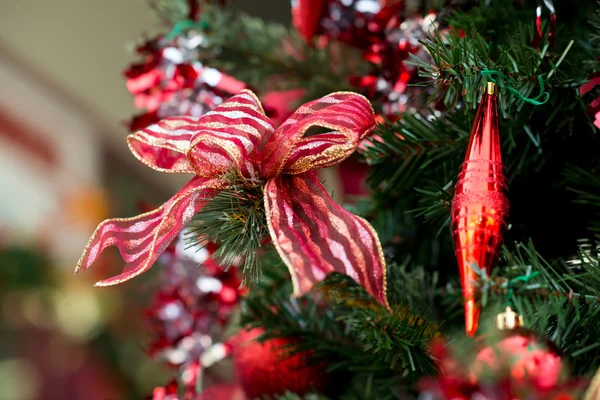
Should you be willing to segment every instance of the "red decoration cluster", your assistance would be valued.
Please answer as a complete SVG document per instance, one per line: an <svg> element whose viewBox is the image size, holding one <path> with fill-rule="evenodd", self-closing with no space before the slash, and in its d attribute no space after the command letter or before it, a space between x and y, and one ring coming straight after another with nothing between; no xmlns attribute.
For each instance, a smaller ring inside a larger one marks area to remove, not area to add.
<svg viewBox="0 0 600 400"><path fill-rule="evenodd" d="M287 390L301 396L315 390L320 393L326 388L328 381L325 364L311 362L308 351L294 352L294 339L284 338L271 339L261 343L256 340L264 331L257 328L250 330L241 330L235 338L232 354L235 374L248 399L271 397L278 395L283 395Z"/></svg>
<svg viewBox="0 0 600 400"><path fill-rule="evenodd" d="M302 396L313 391L321 392L327 388L329 377L326 372L326 365L322 363L315 363L310 360L310 352L295 352L294 344L297 342L292 338L270 339L261 344L257 339L265 331L257 328L249 330L243 329L226 343L231 347L236 381L232 383L222 383L207 388L198 393L196 383L200 369L197 363L192 363L184 370L180 384L175 380L169 382L165 387L156 387L150 400L247 400L266 397L276 397L289 391Z"/></svg>
<svg viewBox="0 0 600 400"><path fill-rule="evenodd" d="M201 357L213 344L221 342L220 333L240 300L240 289L241 281L236 267L224 268L209 257L216 248L209 245L191 257L185 252L183 240L179 239L161 257L164 266L161 284L152 301L146 314L152 333L152 339L147 350L151 357L165 361L179 370L180 384L175 379L164 387L157 387L153 393L152 400L201 400L196 390L196 383L203 367L200 363Z"/></svg>
<svg viewBox="0 0 600 400"><path fill-rule="evenodd" d="M172 381L164 387L158 387L154 389L153 394L148 400L248 400L243 391L238 385L225 383L213 385L205 389L200 393L185 393L182 397L178 394L180 390L179 386L176 381Z"/></svg>
<svg viewBox="0 0 600 400"><path fill-rule="evenodd" d="M423 397L432 400L559 400L574 400L579 398L586 386L586 382L579 380L566 380L564 376L564 366L560 356L552 344L539 338L531 331L520 329L506 331L504 337L493 345L483 346L479 351L475 360L456 360L446 343L438 342L432 346L432 353L438 363L440 374L437 378L423 380L419 385Z"/></svg>
<svg viewBox="0 0 600 400"><path fill-rule="evenodd" d="M293 3L293 23L307 41L311 43L315 34L325 41L338 40L363 51L363 58L372 65L369 75L352 77L350 83L361 90L369 99L380 102L382 106L383 116L391 118L394 113L404 111L408 98L414 94L408 92L408 84L416 82L418 69L405 63L411 53L423 59L428 59L428 54L419 42L434 26L435 14L430 14L424 17L420 15L405 16L404 1L364 0L298 0Z"/></svg>
<svg viewBox="0 0 600 400"><path fill-rule="evenodd" d="M564 366L558 350L551 342L541 340L534 332L522 328L518 328L511 331L495 345L483 347L477 354L475 362L472 369L480 374L487 372L496 374L509 373L511 379L518 384L528 383L534 385L537 389L546 390L552 390L559 383Z"/></svg>
<svg viewBox="0 0 600 400"><path fill-rule="evenodd" d="M139 62L131 65L124 71L127 88L134 96L135 106L146 111L134 117L129 123L129 127L132 132L142 129L168 116L201 116L244 88L243 83L223 74L215 69L200 64L198 50L205 39L203 35L190 30L187 34L181 35L171 41L162 36L148 40L136 49L136 53L143 59Z"/></svg>
<svg viewBox="0 0 600 400"><path fill-rule="evenodd" d="M170 251L163 254L162 261L166 265L163 271L163 280L146 314L154 336L148 350L151 357L165 359L170 365L185 366L197 361L204 350L212 345L218 339L217 335L228 319L239 301L241 281L236 266L226 269L211 259L205 259L199 266L197 261L187 257L182 250L183 243L179 241ZM210 252L205 247L204 252Z"/></svg>

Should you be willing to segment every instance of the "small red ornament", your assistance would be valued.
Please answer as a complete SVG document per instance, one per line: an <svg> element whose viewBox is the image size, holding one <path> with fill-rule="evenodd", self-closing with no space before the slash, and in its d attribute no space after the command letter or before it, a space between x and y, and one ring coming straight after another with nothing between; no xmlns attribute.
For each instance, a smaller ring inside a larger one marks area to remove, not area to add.
<svg viewBox="0 0 600 400"><path fill-rule="evenodd" d="M163 387L156 387L153 391L152 395L151 400L178 400L178 394L177 396L178 386L176 380L171 380L168 384Z"/></svg>
<svg viewBox="0 0 600 400"><path fill-rule="evenodd" d="M262 329L257 328L250 330L242 330L235 339L235 344L233 350L233 360L235 374L246 394L250 400L261 396L272 396L284 394L286 390L301 396L312 391L322 392L327 384L328 378L323 364L311 363L309 355L306 351L291 354L293 350L294 339L282 338L268 340L262 344L254 339L263 333Z"/></svg>
<svg viewBox="0 0 600 400"><path fill-rule="evenodd" d="M561 380L563 372L563 363L558 348L551 342L533 331L523 328L517 328L501 332L503 337L495 345L483 347L477 354L473 370L479 376L491 374L505 374L510 376L511 380L517 384L525 384L532 385L541 390L549 390L556 387Z"/></svg>
<svg viewBox="0 0 600 400"><path fill-rule="evenodd" d="M313 38L319 29L320 23L326 4L326 0L292 0L292 22L306 42L310 44L312 42Z"/></svg>
<svg viewBox="0 0 600 400"><path fill-rule="evenodd" d="M499 330L497 335L489 336L481 339L494 344L481 343L479 350L474 358L468 357L464 359L451 349L445 341L435 341L430 350L437 363L440 374L437 378L428 378L421 381L419 385L423 396L432 400L472 400L476 399L487 400L573 400L578 398L587 385L585 380L567 378L559 350L552 342L535 332L522 327L523 318L507 307L506 311L498 315L497 320ZM464 354L464 349L460 349L460 354Z"/></svg>
<svg viewBox="0 0 600 400"><path fill-rule="evenodd" d="M595 400L600 399L600 370L596 372L596 373L589 385L586 392L583 400Z"/></svg>
<svg viewBox="0 0 600 400"><path fill-rule="evenodd" d="M488 83L488 87L483 97L474 122L464 162L459 173L452 205L451 217L452 221L451 226L463 294L466 331L467 335L474 336L477 330L480 310L476 303L476 283L478 275L472 266L484 269L489 273L497 262L507 224L509 208L507 183L502 162L497 105L498 101L493 83Z"/></svg>

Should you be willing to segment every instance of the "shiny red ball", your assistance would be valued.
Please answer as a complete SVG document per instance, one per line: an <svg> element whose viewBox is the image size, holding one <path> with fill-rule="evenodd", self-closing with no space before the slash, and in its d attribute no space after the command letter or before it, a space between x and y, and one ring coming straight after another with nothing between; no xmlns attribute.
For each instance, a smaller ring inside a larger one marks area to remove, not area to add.
<svg viewBox="0 0 600 400"><path fill-rule="evenodd" d="M248 398L281 395L288 391L301 395L315 391L322 392L327 386L328 378L323 364L311 363L309 352L305 351L292 354L293 350L294 339L282 338L268 340L263 343L254 340L265 331L257 328L250 330L243 330L237 335L233 351L233 359L235 375Z"/></svg>
<svg viewBox="0 0 600 400"><path fill-rule="evenodd" d="M558 350L551 342L541 339L532 331L520 328L506 332L506 336L493 346L485 346L478 352L474 369L477 375L488 373L509 373L513 381L533 383L539 389L545 390L555 387L561 379L564 365Z"/></svg>

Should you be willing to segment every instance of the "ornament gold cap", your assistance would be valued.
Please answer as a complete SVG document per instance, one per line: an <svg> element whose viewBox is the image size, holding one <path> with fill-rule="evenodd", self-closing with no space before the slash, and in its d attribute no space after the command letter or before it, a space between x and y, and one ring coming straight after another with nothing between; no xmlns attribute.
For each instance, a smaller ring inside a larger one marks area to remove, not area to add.
<svg viewBox="0 0 600 400"><path fill-rule="evenodd" d="M586 392L583 400L598 400L600 393L600 371L597 371L588 388Z"/></svg>
<svg viewBox="0 0 600 400"><path fill-rule="evenodd" d="M495 94L495 92L496 84L493 82L487 82L487 94L491 95Z"/></svg>
<svg viewBox="0 0 600 400"><path fill-rule="evenodd" d="M504 312L497 315L497 328L500 330L506 330L513 329L517 327L520 327L524 325L523 317L512 310L510 306L507 306Z"/></svg>

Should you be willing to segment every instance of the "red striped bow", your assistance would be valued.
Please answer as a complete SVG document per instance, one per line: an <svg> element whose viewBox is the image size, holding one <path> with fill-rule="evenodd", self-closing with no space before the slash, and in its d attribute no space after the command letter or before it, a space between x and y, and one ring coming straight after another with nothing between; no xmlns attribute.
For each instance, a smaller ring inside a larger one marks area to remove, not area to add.
<svg viewBox="0 0 600 400"><path fill-rule="evenodd" d="M223 188L223 174L234 168L245 178L260 179L265 183L264 203L269 231L276 248L291 273L295 295L302 295L328 274L335 271L349 275L387 308L385 262L377 234L365 220L345 210L331 199L313 170L337 164L352 154L360 142L375 126L374 113L368 100L358 94L342 92L332 94L303 105L275 130L254 93L244 90L201 118L189 117L167 118L129 136L128 143L133 154L144 164L158 171L195 174L194 178L162 206L155 210L132 218L106 220L99 225L87 245L75 271L88 268L106 247L116 245L127 265L120 275L98 282L96 286L108 286L128 280L148 270L170 243L198 211ZM314 125L332 130L326 133L305 137L304 133Z"/></svg>

